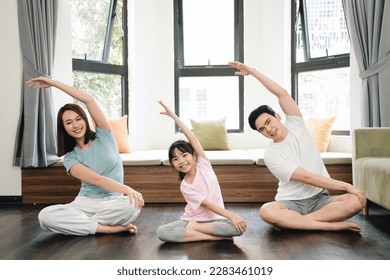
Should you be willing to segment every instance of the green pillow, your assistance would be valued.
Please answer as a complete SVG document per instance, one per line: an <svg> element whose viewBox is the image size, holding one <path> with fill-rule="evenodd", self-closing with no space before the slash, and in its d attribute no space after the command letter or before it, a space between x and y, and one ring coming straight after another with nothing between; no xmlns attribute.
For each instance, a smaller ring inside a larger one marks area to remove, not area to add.
<svg viewBox="0 0 390 280"><path fill-rule="evenodd" d="M221 119L211 120L196 121L196 120L190 119L194 135L195 135L202 146L204 150L230 150L227 137L226 126L225 127L226 118Z"/></svg>

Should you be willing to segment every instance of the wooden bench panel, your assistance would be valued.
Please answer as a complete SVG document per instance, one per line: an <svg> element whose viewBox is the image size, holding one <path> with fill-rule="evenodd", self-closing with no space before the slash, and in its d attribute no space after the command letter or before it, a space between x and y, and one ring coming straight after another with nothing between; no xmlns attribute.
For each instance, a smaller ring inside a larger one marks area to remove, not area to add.
<svg viewBox="0 0 390 280"><path fill-rule="evenodd" d="M225 202L266 202L271 201L275 198L278 180L269 172L267 168L256 165L239 165L237 166L213 166L214 170L218 178L220 185L222 194Z"/></svg>
<svg viewBox="0 0 390 280"><path fill-rule="evenodd" d="M268 202L274 199L277 189L277 179L270 173L266 167L255 165L237 165L221 166L217 165L213 167L219 180L223 197L225 202ZM73 200L77 194L80 188L80 181L66 174L65 168L61 166L54 166L46 168L37 168L29 169L22 168L22 189L23 203L28 204L46 204L67 203ZM125 183L143 194L145 202L150 203L169 203L184 202L179 187L180 184L176 170L168 166L124 166L124 170L125 174L124 179ZM328 171L332 178L352 183L352 167L349 163L345 165L327 165Z"/></svg>

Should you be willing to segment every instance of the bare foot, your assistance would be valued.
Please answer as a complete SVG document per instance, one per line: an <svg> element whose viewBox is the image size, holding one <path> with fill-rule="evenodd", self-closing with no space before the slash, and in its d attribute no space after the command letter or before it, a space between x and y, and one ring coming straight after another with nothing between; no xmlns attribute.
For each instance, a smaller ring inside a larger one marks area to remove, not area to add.
<svg viewBox="0 0 390 280"><path fill-rule="evenodd" d="M356 233L360 233L361 229L360 225L357 224L351 221L347 220L348 221L334 222L330 223L331 229L336 231L338 230L342 230L351 231Z"/></svg>
<svg viewBox="0 0 390 280"><path fill-rule="evenodd" d="M126 227L130 233L131 234L135 234L133 235L137 234L137 227L135 225L131 224L127 225Z"/></svg>

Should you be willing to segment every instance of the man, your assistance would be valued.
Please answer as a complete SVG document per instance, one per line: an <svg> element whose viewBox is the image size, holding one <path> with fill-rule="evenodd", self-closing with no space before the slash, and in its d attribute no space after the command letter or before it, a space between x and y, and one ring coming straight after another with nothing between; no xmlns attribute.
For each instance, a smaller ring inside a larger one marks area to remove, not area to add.
<svg viewBox="0 0 390 280"><path fill-rule="evenodd" d="M251 128L258 131L264 136L272 140L265 151L264 158L267 167L273 175L279 179L279 185L275 201L264 204L260 209L259 214L262 219L277 228L308 230L348 230L360 233L360 226L348 219L356 214L366 206L365 194L346 182L331 179L322 160L315 144L306 127L298 106L285 89L255 69L239 62L230 62L229 65L240 70L235 74L240 76L252 75L269 91L278 98L278 102L286 117L285 123L281 123L281 116L275 112L270 106L263 105L253 111L248 118ZM329 191L342 191L346 194L334 196L329 195Z"/></svg>

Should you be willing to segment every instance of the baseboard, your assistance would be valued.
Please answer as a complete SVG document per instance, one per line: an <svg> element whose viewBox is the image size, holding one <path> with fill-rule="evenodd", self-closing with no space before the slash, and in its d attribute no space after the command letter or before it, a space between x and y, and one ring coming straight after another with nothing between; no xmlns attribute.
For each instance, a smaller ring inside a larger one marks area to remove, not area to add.
<svg viewBox="0 0 390 280"><path fill-rule="evenodd" d="M22 200L22 196L0 196L0 205L16 205L23 204Z"/></svg>

